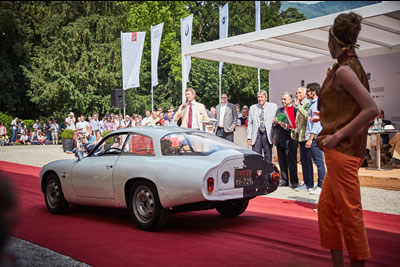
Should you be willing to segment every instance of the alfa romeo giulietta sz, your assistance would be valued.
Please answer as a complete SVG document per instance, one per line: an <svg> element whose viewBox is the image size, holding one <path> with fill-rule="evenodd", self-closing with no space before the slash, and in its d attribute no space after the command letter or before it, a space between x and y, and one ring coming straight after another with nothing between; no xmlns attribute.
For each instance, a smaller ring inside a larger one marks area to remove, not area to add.
<svg viewBox="0 0 400 267"><path fill-rule="evenodd" d="M169 215L178 212L211 209L216 209L222 216L233 217L242 214L247 208L249 200L257 196L269 194L277 189L280 178L279 172L275 165L267 161L259 154L206 132L176 127L154 126L156 127L134 127L114 131L106 136L82 160L58 160L45 165L40 171L40 182L46 205L50 213L61 214L66 212L69 204L124 208L128 208L134 221L141 230L156 231L164 228Z"/></svg>

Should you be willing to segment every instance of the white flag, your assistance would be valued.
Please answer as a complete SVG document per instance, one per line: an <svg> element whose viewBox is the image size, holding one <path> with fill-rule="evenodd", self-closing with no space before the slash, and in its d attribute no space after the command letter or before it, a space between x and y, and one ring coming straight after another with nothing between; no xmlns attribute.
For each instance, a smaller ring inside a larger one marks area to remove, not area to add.
<svg viewBox="0 0 400 267"><path fill-rule="evenodd" d="M160 45L162 34L163 28L163 24L165 23L162 23L155 26L151 26L151 67L152 83L152 87L158 85L158 60Z"/></svg>
<svg viewBox="0 0 400 267"><path fill-rule="evenodd" d="M228 3L221 8L220 9L220 20L219 31L219 35L220 39L227 38L228 34Z"/></svg>
<svg viewBox="0 0 400 267"><path fill-rule="evenodd" d="M219 35L220 39L227 38L228 34L228 13L229 15L228 8L228 3L227 3L221 8L220 9L220 14L219 18L220 22L219 27ZM222 73L223 62L220 62L219 67L219 75L223 74Z"/></svg>
<svg viewBox="0 0 400 267"><path fill-rule="evenodd" d="M255 1L256 11L256 19L255 30L258 31L259 31L261 27L260 26L260 1Z"/></svg>
<svg viewBox="0 0 400 267"><path fill-rule="evenodd" d="M139 78L141 61L145 37L145 32L134 32L122 33L121 31L122 63L123 87L124 90L131 88L140 87Z"/></svg>
<svg viewBox="0 0 400 267"><path fill-rule="evenodd" d="M256 31L260 31L261 26L260 25L261 16L260 15L260 1L255 1L256 11L256 16L255 29ZM260 91L260 68L258 68L258 91Z"/></svg>
<svg viewBox="0 0 400 267"><path fill-rule="evenodd" d="M181 19L181 50L183 47L190 46L191 46L192 29L193 15L189 15L189 16L183 19ZM189 75L191 67L191 58L189 55L187 58L187 67L186 65L187 71L187 77L186 81L189 81ZM182 66L183 64L183 59L182 61Z"/></svg>

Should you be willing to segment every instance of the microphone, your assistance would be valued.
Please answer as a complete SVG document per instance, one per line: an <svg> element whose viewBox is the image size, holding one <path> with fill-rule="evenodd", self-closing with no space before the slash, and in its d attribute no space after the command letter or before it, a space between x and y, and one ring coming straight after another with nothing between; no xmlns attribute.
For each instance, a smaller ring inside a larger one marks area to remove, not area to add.
<svg viewBox="0 0 400 267"><path fill-rule="evenodd" d="M188 99L187 98L184 104L183 103L182 110L183 110L187 107L189 103Z"/></svg>

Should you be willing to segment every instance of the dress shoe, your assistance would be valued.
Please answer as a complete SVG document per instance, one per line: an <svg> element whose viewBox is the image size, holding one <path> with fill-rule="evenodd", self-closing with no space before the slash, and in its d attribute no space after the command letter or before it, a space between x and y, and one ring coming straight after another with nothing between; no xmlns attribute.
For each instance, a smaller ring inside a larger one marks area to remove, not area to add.
<svg viewBox="0 0 400 267"><path fill-rule="evenodd" d="M297 183L292 183L291 187L294 189L295 188L299 187L299 184Z"/></svg>
<svg viewBox="0 0 400 267"><path fill-rule="evenodd" d="M285 186L289 186L289 184L284 181L282 181L279 183L279 187Z"/></svg>
<svg viewBox="0 0 400 267"><path fill-rule="evenodd" d="M318 186L314 188L309 192L309 194L314 195L320 195L322 190L320 186L319 188Z"/></svg>
<svg viewBox="0 0 400 267"><path fill-rule="evenodd" d="M296 191L305 190L309 189L308 188L305 184L303 184L301 185L297 187L296 186Z"/></svg>

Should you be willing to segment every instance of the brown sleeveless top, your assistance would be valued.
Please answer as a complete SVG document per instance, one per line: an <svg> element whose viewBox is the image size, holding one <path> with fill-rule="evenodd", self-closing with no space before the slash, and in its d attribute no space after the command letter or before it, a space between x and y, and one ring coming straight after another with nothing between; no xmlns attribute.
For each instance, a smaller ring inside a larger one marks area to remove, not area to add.
<svg viewBox="0 0 400 267"><path fill-rule="evenodd" d="M338 58L338 63L329 71L323 84L319 95L318 106L320 113L320 121L323 128L319 136L335 134L334 133L352 121L360 112L361 108L351 94L346 89L338 90L334 88L334 84L336 77L336 71L340 66L347 65L354 71L365 88L369 91L369 84L366 74L355 53L354 49L344 51ZM338 151L345 154L361 158L364 158L365 154L366 144L368 129L368 124L365 127L340 141L338 145L334 148Z"/></svg>

